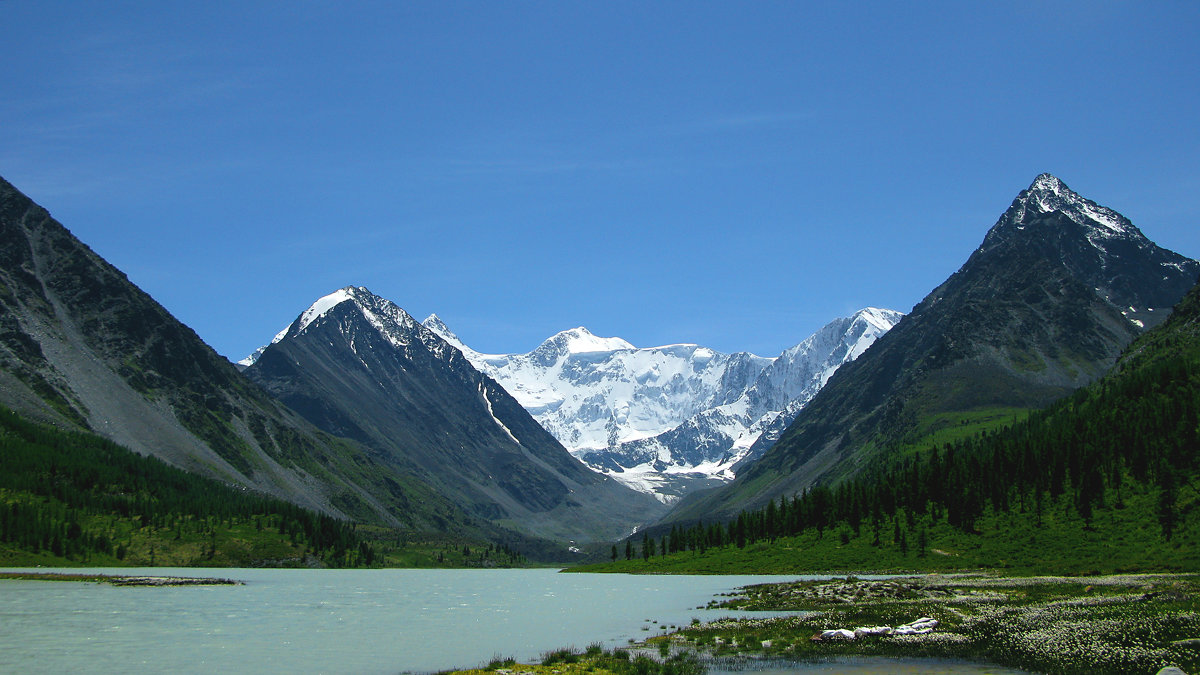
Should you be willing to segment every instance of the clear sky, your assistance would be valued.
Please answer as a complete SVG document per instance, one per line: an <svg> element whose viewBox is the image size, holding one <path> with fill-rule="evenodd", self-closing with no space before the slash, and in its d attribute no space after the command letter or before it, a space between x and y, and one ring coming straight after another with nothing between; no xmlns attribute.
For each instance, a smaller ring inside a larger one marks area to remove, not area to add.
<svg viewBox="0 0 1200 675"><path fill-rule="evenodd" d="M0 0L0 171L224 355L239 359L272 337L317 298L345 285L364 285L421 318L436 311L471 347L488 352L525 352L556 332L579 325L644 346L693 341L716 349L776 355L834 318L868 305L906 311L962 264L1017 193L1043 171L1053 172L1079 193L1125 214L1155 242L1193 258L1200 255L1200 10L1198 2L716 2L250 2L77 2Z"/></svg>

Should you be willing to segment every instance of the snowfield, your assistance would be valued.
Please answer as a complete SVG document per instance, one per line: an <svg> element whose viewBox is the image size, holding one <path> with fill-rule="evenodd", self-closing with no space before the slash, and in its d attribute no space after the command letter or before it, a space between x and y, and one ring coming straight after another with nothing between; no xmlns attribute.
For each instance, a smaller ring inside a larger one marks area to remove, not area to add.
<svg viewBox="0 0 1200 675"><path fill-rule="evenodd" d="M744 352L725 354L691 343L638 349L624 339L596 337L583 326L560 332L527 354L483 354L467 346L434 314L422 324L462 351L470 363L502 385L575 456L590 467L669 503L691 489L733 479L735 465L762 450L759 440L784 429L841 364L860 356L874 341L904 316L892 310L866 308L851 316L835 320L804 341L771 359Z"/></svg>

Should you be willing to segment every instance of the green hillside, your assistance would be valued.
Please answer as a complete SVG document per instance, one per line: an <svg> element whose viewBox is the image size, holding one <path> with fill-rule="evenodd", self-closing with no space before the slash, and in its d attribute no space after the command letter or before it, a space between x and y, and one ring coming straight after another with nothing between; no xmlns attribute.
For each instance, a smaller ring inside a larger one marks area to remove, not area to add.
<svg viewBox="0 0 1200 675"><path fill-rule="evenodd" d="M42 564L237 565L276 564L368 565L375 562L376 550L357 534L349 523L176 469L158 460L139 456L101 437L81 432L68 432L23 420L13 411L0 408L0 564Z"/></svg>
<svg viewBox="0 0 1200 675"><path fill-rule="evenodd" d="M1200 571L1200 287L1196 287L1186 296L1166 323L1135 341L1108 377L1045 410L1001 429L895 454L888 465L831 488L821 486L740 515L725 525L677 527L659 541L646 540L601 569L616 571L685 572L789 572L841 570L940 570L985 567L1030 572Z"/></svg>
<svg viewBox="0 0 1200 675"><path fill-rule="evenodd" d="M532 543L516 535L511 545L441 534L421 533L353 524L279 500L171 467L158 459L140 456L99 436L82 432L69 432L23 419L12 411L0 407L0 566L386 566L431 567L512 566L526 562L516 550L529 548Z"/></svg>

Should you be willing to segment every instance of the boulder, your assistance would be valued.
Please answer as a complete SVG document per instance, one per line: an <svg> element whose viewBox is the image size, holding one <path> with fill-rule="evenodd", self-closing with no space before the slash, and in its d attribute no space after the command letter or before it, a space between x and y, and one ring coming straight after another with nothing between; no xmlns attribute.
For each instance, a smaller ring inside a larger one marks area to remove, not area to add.
<svg viewBox="0 0 1200 675"><path fill-rule="evenodd" d="M921 617L914 621L895 628L885 626L859 627L852 631L845 629L838 629L826 630L814 635L810 640L814 641L839 640L852 640L870 636L926 634L933 631L940 623L935 619L930 617Z"/></svg>
<svg viewBox="0 0 1200 675"><path fill-rule="evenodd" d="M894 632L899 635L924 634L931 632L939 623L937 620L929 617L922 617L914 621L896 628Z"/></svg>
<svg viewBox="0 0 1200 675"><path fill-rule="evenodd" d="M823 641L828 640L854 640L856 637L854 632L846 629L833 629L823 631L813 638Z"/></svg>

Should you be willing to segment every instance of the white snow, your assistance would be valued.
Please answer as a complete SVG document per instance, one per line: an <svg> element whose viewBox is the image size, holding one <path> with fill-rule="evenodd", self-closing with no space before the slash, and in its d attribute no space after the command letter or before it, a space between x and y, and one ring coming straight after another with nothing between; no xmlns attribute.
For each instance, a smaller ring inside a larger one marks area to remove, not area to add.
<svg viewBox="0 0 1200 675"><path fill-rule="evenodd" d="M1115 211L1090 201L1067 188L1060 180L1049 174L1042 174L1033 183L1018 215L1018 221L1024 218L1026 209L1032 206L1042 213L1059 212L1076 222L1088 228L1088 238L1093 245L1100 246L1103 240L1131 235L1132 226L1125 218Z"/></svg>
<svg viewBox="0 0 1200 675"><path fill-rule="evenodd" d="M696 345L670 345L663 347L639 349L621 338L600 338L581 327L558 333L527 354L496 355L479 353L465 346L459 348L476 368L497 380L509 393L570 450L602 449L617 444L652 437L681 423L722 395L722 380L731 357ZM772 360L753 357L759 370ZM427 321L426 326L436 332L447 330Z"/></svg>
<svg viewBox="0 0 1200 675"><path fill-rule="evenodd" d="M460 350L475 367L497 381L576 457L584 458L591 452L615 453L623 471L602 471L608 476L667 501L677 497L662 492L683 475L732 480L731 467L746 455L759 437L771 424L789 422L843 363L856 358L904 315L890 310L866 308L851 317L835 320L812 336L774 359L746 353L725 354L694 344L675 344L640 349L619 338L598 338L582 327L555 334L529 354L481 354L459 343ZM448 340L453 333L433 316L423 324Z"/></svg>
<svg viewBox="0 0 1200 675"><path fill-rule="evenodd" d="M620 338L604 338L596 336L583 327L578 327L559 334L565 338L566 350L570 353L577 354L593 352L608 352L620 350L635 349L633 345Z"/></svg>
<svg viewBox="0 0 1200 675"><path fill-rule="evenodd" d="M732 467L749 453L763 432L788 424L842 364L859 356L904 315L890 310L864 308L851 317L834 320L811 337L771 359L744 352L725 354L700 345L680 343L641 349L618 337L598 337L582 326L559 333L526 354L482 354L465 345L435 313L419 325L403 309L361 287L345 287L319 299L274 338L272 344L305 330L347 299L386 340L399 349L408 349L416 339L432 350L462 355L477 369L497 381L577 458L597 451L615 459L621 471L603 470L610 477L669 502L677 498L682 485L690 481L733 480ZM521 442L495 414L486 384L478 389L491 418L514 442ZM262 353L262 349L241 362L248 366Z"/></svg>
<svg viewBox="0 0 1200 675"><path fill-rule="evenodd" d="M237 364L249 367L255 363L269 345L279 343L290 333L294 331L298 333L304 330L316 320L341 303L352 299L357 292L367 292L365 288L345 287L320 298L301 314L297 319L277 333L268 345L259 348L252 354L240 360Z"/></svg>
<svg viewBox="0 0 1200 675"><path fill-rule="evenodd" d="M353 288L347 286L319 299L303 313L296 322L292 324L296 332L300 332L306 329L312 322L343 302L353 299ZM292 329L291 327L275 337L277 342Z"/></svg>
<svg viewBox="0 0 1200 675"><path fill-rule="evenodd" d="M499 427L515 442L519 445L520 442L506 425L495 415L492 404L488 395L488 390L482 381L479 386L480 393L485 403L488 413Z"/></svg>
<svg viewBox="0 0 1200 675"><path fill-rule="evenodd" d="M266 346L264 346L259 348L254 352L246 357L238 361L237 364L246 367L253 365L262 355L266 351Z"/></svg>

